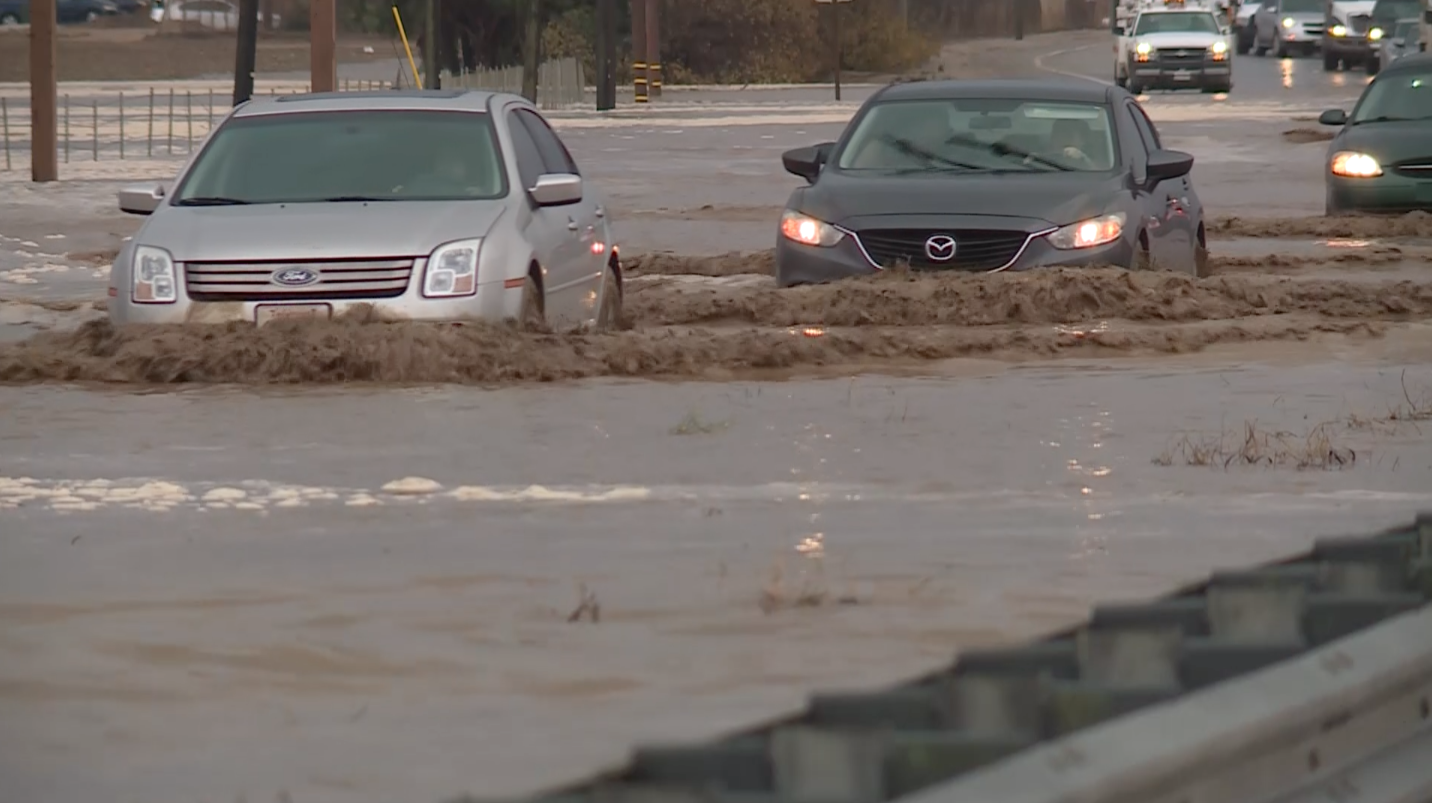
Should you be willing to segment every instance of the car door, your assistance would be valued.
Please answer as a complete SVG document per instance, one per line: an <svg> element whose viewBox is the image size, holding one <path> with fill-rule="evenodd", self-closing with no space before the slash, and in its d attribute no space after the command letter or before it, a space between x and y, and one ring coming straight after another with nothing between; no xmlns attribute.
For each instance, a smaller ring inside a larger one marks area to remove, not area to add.
<svg viewBox="0 0 1432 803"><path fill-rule="evenodd" d="M1169 257L1164 234L1164 220L1168 196L1161 186L1148 186L1147 165L1150 147L1137 122L1139 111L1135 102L1131 99L1125 101L1121 113L1124 119L1120 127L1125 133L1123 144L1128 153L1133 181L1130 190L1134 206L1140 219L1136 222L1146 234L1150 256L1156 265L1163 265Z"/></svg>
<svg viewBox="0 0 1432 803"><path fill-rule="evenodd" d="M1156 203L1161 203L1163 216L1160 228L1163 234L1165 255L1159 263L1174 270L1193 271L1195 257L1194 253L1199 209L1197 197L1193 192L1190 175L1186 174L1180 177L1163 181L1150 192ZM1130 108L1141 137L1149 153L1164 149L1157 129L1139 104L1131 101Z"/></svg>
<svg viewBox="0 0 1432 803"><path fill-rule="evenodd" d="M582 318L574 294L570 290L577 282L576 277L582 272L573 257L576 232L569 228L567 207L539 207L528 194L516 224L524 239L529 243L542 275L546 320L553 327L568 327L576 325ZM517 115L519 110L509 110L506 115L507 127L523 190L525 194L535 186L540 176L548 172L538 147L528 128Z"/></svg>
<svg viewBox="0 0 1432 803"><path fill-rule="evenodd" d="M570 253L566 258L571 260L573 269L572 283L570 287L562 287L560 293L571 292L585 319L594 319L598 308L597 304L606 260L605 245L602 241L602 218L605 214L594 192L584 186L582 200L561 208L567 215L565 225L575 236L570 246ZM558 136L540 115L529 109L518 109L516 113L529 130L542 156L546 172L581 175L578 166Z"/></svg>

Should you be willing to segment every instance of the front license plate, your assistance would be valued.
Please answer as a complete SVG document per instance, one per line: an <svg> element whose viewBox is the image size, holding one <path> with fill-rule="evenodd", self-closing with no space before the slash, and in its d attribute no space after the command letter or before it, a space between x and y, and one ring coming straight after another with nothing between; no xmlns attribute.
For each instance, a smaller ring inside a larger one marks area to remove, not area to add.
<svg viewBox="0 0 1432 803"><path fill-rule="evenodd" d="M1185 70L1181 70L1174 73L1175 80L1186 81L1192 79L1193 75L1190 71Z"/></svg>
<svg viewBox="0 0 1432 803"><path fill-rule="evenodd" d="M261 325L277 320L298 319L327 319L331 317L332 308L330 304L324 303L314 303L312 304L272 304L260 305L255 308L256 324Z"/></svg>

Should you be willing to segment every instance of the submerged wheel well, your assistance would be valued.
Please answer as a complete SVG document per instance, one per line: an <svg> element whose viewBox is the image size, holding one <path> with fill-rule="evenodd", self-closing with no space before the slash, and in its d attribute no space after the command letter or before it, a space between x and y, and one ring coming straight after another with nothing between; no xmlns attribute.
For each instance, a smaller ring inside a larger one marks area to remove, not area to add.
<svg viewBox="0 0 1432 803"><path fill-rule="evenodd" d="M537 301L540 309L545 313L545 290L541 267L534 259L529 265L528 272L528 276L533 279L537 289Z"/></svg>

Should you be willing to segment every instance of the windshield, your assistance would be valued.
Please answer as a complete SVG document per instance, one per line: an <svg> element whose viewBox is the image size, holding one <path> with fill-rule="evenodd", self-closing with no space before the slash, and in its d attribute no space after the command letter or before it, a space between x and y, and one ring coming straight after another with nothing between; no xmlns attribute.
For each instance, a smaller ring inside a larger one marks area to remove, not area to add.
<svg viewBox="0 0 1432 803"><path fill-rule="evenodd" d="M1422 9L1420 0L1378 0L1373 8L1371 18L1386 27L1393 24L1398 20L1407 18L1420 17Z"/></svg>
<svg viewBox="0 0 1432 803"><path fill-rule="evenodd" d="M1350 124L1391 121L1432 119L1432 67L1419 71L1397 72L1380 76L1373 81L1352 114Z"/></svg>
<svg viewBox="0 0 1432 803"><path fill-rule="evenodd" d="M873 105L862 117L836 161L838 169L911 172L1008 170L1026 172L1078 171L1099 172L1111 170L1119 158L1112 139L1109 113L1106 106L1090 103L984 98L893 101Z"/></svg>
<svg viewBox="0 0 1432 803"><path fill-rule="evenodd" d="M1170 13L1142 14L1139 18L1136 26L1135 35L1190 32L1199 33L1219 33L1218 25L1213 15L1207 12L1176 12Z"/></svg>
<svg viewBox="0 0 1432 803"><path fill-rule="evenodd" d="M1285 14L1294 13L1311 13L1324 14L1326 8L1324 0L1283 0L1280 4L1280 12Z"/></svg>
<svg viewBox="0 0 1432 803"><path fill-rule="evenodd" d="M1396 39L1403 39L1410 43L1414 43L1418 40L1419 28L1419 21L1413 20L1411 21L1402 21L1397 24L1392 35Z"/></svg>
<svg viewBox="0 0 1432 803"><path fill-rule="evenodd" d="M176 206L215 203L295 203L331 200L373 200L392 201L493 199L506 196L506 179L488 114L467 112L362 110L356 111L290 113L233 118L212 136L174 196Z"/></svg>

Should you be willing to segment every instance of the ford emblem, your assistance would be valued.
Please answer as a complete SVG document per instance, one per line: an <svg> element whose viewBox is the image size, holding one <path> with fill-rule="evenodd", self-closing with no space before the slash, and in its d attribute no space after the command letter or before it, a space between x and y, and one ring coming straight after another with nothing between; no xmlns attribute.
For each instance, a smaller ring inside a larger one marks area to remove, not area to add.
<svg viewBox="0 0 1432 803"><path fill-rule="evenodd" d="M273 272L271 279L272 283L283 286L292 287L299 287L306 286L316 283L319 279L319 275L314 271L302 268L284 268Z"/></svg>

